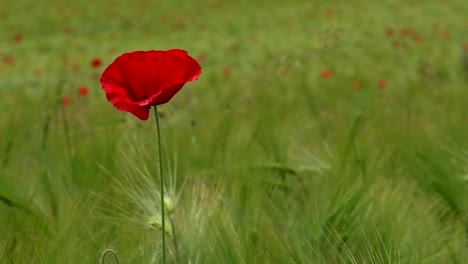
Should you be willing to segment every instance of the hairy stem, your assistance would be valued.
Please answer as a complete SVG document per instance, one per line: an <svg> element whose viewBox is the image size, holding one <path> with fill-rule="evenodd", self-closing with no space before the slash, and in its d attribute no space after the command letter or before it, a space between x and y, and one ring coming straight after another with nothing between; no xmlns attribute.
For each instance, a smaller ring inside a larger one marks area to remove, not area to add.
<svg viewBox="0 0 468 264"><path fill-rule="evenodd" d="M162 264L166 264L166 243L165 230L166 232L165 223L165 214L164 191L164 181L163 172L162 155L161 140L160 131L159 118L158 113L157 106L154 106L154 112L155 122L157 133L156 141L157 153L157 158L159 162L158 172L159 176L160 191L161 199L160 197L161 203L161 222L162 227L161 231L162 239Z"/></svg>

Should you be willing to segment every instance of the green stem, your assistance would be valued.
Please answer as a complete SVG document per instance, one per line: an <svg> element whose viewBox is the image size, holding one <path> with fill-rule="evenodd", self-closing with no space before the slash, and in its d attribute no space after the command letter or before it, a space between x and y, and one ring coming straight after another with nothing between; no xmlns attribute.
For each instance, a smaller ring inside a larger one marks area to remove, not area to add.
<svg viewBox="0 0 468 264"><path fill-rule="evenodd" d="M179 254L177 238L176 233L174 222L171 216L169 216L169 220L171 225L173 241L174 242L174 246L176 254L176 263L180 263L180 258Z"/></svg>
<svg viewBox="0 0 468 264"><path fill-rule="evenodd" d="M160 197L161 203L161 216L162 228L161 232L162 236L162 264L166 264L166 247L165 230L166 232L165 223L165 214L164 191L164 179L163 174L162 157L161 140L160 131L159 118L158 113L157 106L154 106L155 126L156 124L157 135L156 139L157 145L156 143L157 148L159 164L158 173L160 177L160 191L161 199Z"/></svg>

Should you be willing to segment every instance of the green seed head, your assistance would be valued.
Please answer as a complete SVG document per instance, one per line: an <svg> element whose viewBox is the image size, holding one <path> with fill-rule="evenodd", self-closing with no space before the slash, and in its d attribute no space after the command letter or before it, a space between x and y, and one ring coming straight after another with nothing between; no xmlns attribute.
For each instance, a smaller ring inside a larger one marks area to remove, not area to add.
<svg viewBox="0 0 468 264"><path fill-rule="evenodd" d="M173 213L175 209L175 205L173 200L169 197L165 197L164 199L164 203L166 211L168 214L172 214Z"/></svg>
<svg viewBox="0 0 468 264"><path fill-rule="evenodd" d="M157 229L162 230L162 224L161 217L159 216L153 216L148 220L148 224L153 228ZM172 236L173 232L171 225L167 225L166 223L165 227L165 231L168 235Z"/></svg>

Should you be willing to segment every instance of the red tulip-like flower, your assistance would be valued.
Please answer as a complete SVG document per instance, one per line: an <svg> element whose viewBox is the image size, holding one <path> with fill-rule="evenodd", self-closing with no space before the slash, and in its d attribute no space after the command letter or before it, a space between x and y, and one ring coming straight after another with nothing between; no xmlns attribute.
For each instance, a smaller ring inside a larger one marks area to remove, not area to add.
<svg viewBox="0 0 468 264"><path fill-rule="evenodd" d="M155 50L149 51L137 51L123 54L107 67L100 79L101 85L106 94L107 100L111 102L119 110L130 112L142 120L148 120L150 107L166 103L188 82L197 80L201 73L201 67L197 61L189 55L185 50L173 49L166 51Z"/></svg>

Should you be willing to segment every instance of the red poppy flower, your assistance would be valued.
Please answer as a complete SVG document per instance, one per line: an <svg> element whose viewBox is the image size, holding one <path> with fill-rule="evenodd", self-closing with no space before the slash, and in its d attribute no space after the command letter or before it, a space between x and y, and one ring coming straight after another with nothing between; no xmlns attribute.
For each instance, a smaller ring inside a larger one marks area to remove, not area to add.
<svg viewBox="0 0 468 264"><path fill-rule="evenodd" d="M18 43L22 42L23 38L22 35L18 34L16 34L13 39L14 39L14 42Z"/></svg>
<svg viewBox="0 0 468 264"><path fill-rule="evenodd" d="M423 40L422 36L416 33L414 33L413 35L413 39L415 42L419 42L418 43L423 41Z"/></svg>
<svg viewBox="0 0 468 264"><path fill-rule="evenodd" d="M79 91L80 95L84 96L88 96L89 95L89 91L88 87L84 86L83 86L79 88Z"/></svg>
<svg viewBox="0 0 468 264"><path fill-rule="evenodd" d="M206 54L203 53L199 55L197 59L201 62L205 61L206 59Z"/></svg>
<svg viewBox="0 0 468 264"><path fill-rule="evenodd" d="M324 70L321 74L322 77L325 78L331 78L333 74L334 73L330 70Z"/></svg>
<svg viewBox="0 0 468 264"><path fill-rule="evenodd" d="M225 76L229 76L231 73L231 68L229 67L224 67L222 70L222 74Z"/></svg>
<svg viewBox="0 0 468 264"><path fill-rule="evenodd" d="M71 98L67 97L63 97L62 100L62 105L67 106L65 105L70 105L71 103Z"/></svg>
<svg viewBox="0 0 468 264"><path fill-rule="evenodd" d="M446 31L442 32L442 37L445 39L449 39L450 37L450 32Z"/></svg>
<svg viewBox="0 0 468 264"><path fill-rule="evenodd" d="M387 80L383 79L380 79L378 82L378 87L381 88L385 88L387 84Z"/></svg>
<svg viewBox="0 0 468 264"><path fill-rule="evenodd" d="M6 56L3 58L3 62L8 65L14 65L15 63L15 58L12 56Z"/></svg>
<svg viewBox="0 0 468 264"><path fill-rule="evenodd" d="M330 18L332 18L334 14L333 10L329 9L326 9L324 12L325 17Z"/></svg>
<svg viewBox="0 0 468 264"><path fill-rule="evenodd" d="M413 29L409 27L404 27L406 28L402 28L400 31L400 36L403 37L409 36L413 34L414 32L414 30Z"/></svg>
<svg viewBox="0 0 468 264"><path fill-rule="evenodd" d="M130 112L142 120L148 120L150 107L166 103L188 82L197 80L201 73L201 67L197 61L189 55L185 50L173 49L166 51L155 50L147 51L137 51L121 55L110 65L106 69L103 73L100 80L102 88L106 93L107 100L111 102L119 110Z"/></svg>
<svg viewBox="0 0 468 264"><path fill-rule="evenodd" d="M102 64L102 60L98 58L96 58L91 61L91 65L93 68L97 68L101 66Z"/></svg>
<svg viewBox="0 0 468 264"><path fill-rule="evenodd" d="M34 70L34 72L35 76L39 76L38 77L42 75L42 73L41 69L37 68Z"/></svg>
<svg viewBox="0 0 468 264"><path fill-rule="evenodd" d="M386 33L388 36L393 36L395 34L395 30L392 28L387 28Z"/></svg>

